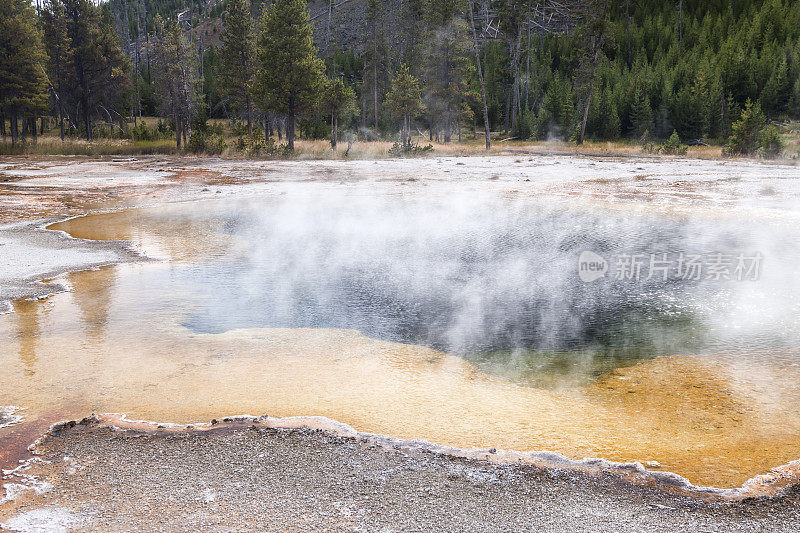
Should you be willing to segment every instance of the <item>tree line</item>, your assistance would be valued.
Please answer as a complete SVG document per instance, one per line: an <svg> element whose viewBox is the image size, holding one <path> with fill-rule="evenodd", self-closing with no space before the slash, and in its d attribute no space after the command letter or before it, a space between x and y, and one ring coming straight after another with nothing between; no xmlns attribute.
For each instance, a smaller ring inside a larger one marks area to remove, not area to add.
<svg viewBox="0 0 800 533"><path fill-rule="evenodd" d="M346 48L338 45L333 1L327 4L328 14L311 21L306 0L223 0L212 5L196 0L114 0L101 6L89 0L45 0L36 11L27 0L6 0L0 8L0 121L4 137L8 123L13 142L22 134L37 135L36 117L53 116L63 136L123 132L143 114L156 113L165 119L179 146L188 142L208 117L240 118L247 135L284 136L291 150L298 128L308 137L329 136L335 148L341 127L364 138L399 137L403 147L411 147L412 131L446 143L468 131L486 135L487 148L493 131L521 139L598 140L665 139L675 131L681 140L728 142L742 118L764 115L756 123L800 117L800 3L789 0L562 0L558 2L523 0L405 0L395 3L376 0L355 0L364 14L357 27L342 28L360 37ZM223 26L218 38L203 39L202 24L221 18Z"/></svg>

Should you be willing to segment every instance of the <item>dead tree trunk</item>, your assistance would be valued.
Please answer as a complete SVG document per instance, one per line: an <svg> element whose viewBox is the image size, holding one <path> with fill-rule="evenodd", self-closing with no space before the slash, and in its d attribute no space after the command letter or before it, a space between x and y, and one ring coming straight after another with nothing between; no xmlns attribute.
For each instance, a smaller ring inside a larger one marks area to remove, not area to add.
<svg viewBox="0 0 800 533"><path fill-rule="evenodd" d="M294 150L295 124L295 117L294 113L290 112L287 118L286 128L287 148L290 151Z"/></svg>
<svg viewBox="0 0 800 533"><path fill-rule="evenodd" d="M331 27L333 4L333 0L329 0L326 32L326 36L325 51L326 55L329 55L330 44L332 39L331 38Z"/></svg>
<svg viewBox="0 0 800 533"><path fill-rule="evenodd" d="M176 145L178 149L181 149L181 127L182 125L178 115L177 110L173 111L173 118L175 130Z"/></svg>
<svg viewBox="0 0 800 533"><path fill-rule="evenodd" d="M253 135L252 122L253 108L252 104L251 97L248 90L246 97L247 119L247 123L248 135L251 139Z"/></svg>
<svg viewBox="0 0 800 533"><path fill-rule="evenodd" d="M470 0L468 5L470 14L470 20L473 36L473 46L476 60L477 72L480 88L485 130L485 144L487 152L491 150L490 127L485 87L480 54L480 48L475 25L473 9L473 1Z"/></svg>
<svg viewBox="0 0 800 533"><path fill-rule="evenodd" d="M580 133L577 144L582 145L584 141L587 122L591 99L595 81L596 69L600 51L602 47L602 36L598 41L594 55L588 90L587 91L586 101L583 116Z"/></svg>
<svg viewBox="0 0 800 533"><path fill-rule="evenodd" d="M519 87L520 83L520 70L521 48L522 31L520 27L517 34L517 37L514 44L513 56L513 81L512 94L511 125L512 129L516 126L517 118L519 113L520 103L520 91Z"/></svg>
<svg viewBox="0 0 800 533"><path fill-rule="evenodd" d="M375 57L373 67L373 93L374 115L374 127L375 135L378 136L378 97L377 74L377 59Z"/></svg>
<svg viewBox="0 0 800 533"><path fill-rule="evenodd" d="M12 146L16 144L19 137L18 124L18 119L16 111L12 111L9 118L10 120L10 126L12 141Z"/></svg>

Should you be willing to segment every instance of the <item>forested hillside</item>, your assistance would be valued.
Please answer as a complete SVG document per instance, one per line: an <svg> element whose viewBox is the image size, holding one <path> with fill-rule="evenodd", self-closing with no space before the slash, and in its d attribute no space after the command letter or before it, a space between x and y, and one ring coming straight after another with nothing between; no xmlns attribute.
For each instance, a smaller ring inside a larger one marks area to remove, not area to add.
<svg viewBox="0 0 800 533"><path fill-rule="evenodd" d="M19 24L41 36L42 70L48 72L44 95L31 96L28 105L0 92L4 117L66 116L66 134L92 135L92 121L113 125L117 118L158 114L166 120L164 127L191 137L193 123L209 118L238 118L268 133L285 133L289 115L305 136L324 137L336 125L367 138L396 136L400 128L446 142L486 129L522 139L556 139L568 141L633 139L645 141L667 138L675 131L682 142L728 143L743 116L758 126L800 117L800 2L789 0L547 0L337 0L275 0L111 0L99 7L88 0L44 0L37 17ZM292 112L272 94L287 83L310 87ZM313 30L313 45L293 55L285 49L302 45L305 25ZM401 70L414 82L405 89L419 94L397 94ZM23 0L9 0L2 9L34 12ZM84 55L95 80L90 85L80 71ZM271 68L274 57L284 57L285 73ZM4 15L2 35L17 35ZM106 48L101 58L88 53L99 42ZM178 72L183 79L180 91L173 81ZM14 42L2 45L13 52ZM293 71L303 65L302 77Z"/></svg>

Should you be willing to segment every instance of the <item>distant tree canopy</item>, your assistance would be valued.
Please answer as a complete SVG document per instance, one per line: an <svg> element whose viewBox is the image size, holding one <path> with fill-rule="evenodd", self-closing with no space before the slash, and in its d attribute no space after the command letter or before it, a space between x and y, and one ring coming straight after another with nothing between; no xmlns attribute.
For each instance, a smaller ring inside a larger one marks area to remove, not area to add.
<svg viewBox="0 0 800 533"><path fill-rule="evenodd" d="M97 5L89 0L48 0L41 15L49 61L47 67L54 112L59 118L63 129L63 120L67 119L72 129L81 128L87 139L92 139L94 132L93 122L98 118L113 130L114 123L119 122L124 126L124 120L118 110L123 104L130 80L128 60L121 49L110 11Z"/></svg>
<svg viewBox="0 0 800 533"><path fill-rule="evenodd" d="M558 4L571 15L569 24L538 15L533 8L543 3L515 0L355 0L345 3L297 0L222 0L212 4L202 0L112 0L99 6L91 0L45 0L38 21L28 0L5 0L2 9L0 108L2 130L13 115L12 135L17 135L17 117L29 131L29 121L44 112L56 118L66 134L80 132L91 138L98 126L125 126L122 117L159 112L182 135L191 135L191 123L209 116L245 118L249 137L259 124L267 135L285 130L288 143L293 146L296 120L303 134L320 138L334 133L339 121L365 138L404 136L413 128L445 142L465 131L502 130L515 139L666 139L675 131L684 143L699 139L727 144L749 101L770 121L800 118L800 1L787 0L563 0ZM397 81L410 77L419 81L420 105L399 118L393 104ZM188 100L177 102L167 71L182 76ZM177 65L164 60L166 34L182 50ZM342 90L353 94L346 114L331 103Z"/></svg>
<svg viewBox="0 0 800 533"><path fill-rule="evenodd" d="M10 120L12 142L16 142L18 135L18 119L34 117L45 109L47 101L45 68L46 58L40 31L37 27L35 13L28 0L4 0L0 5L0 112L3 124L3 135L5 136L5 121L7 116Z"/></svg>
<svg viewBox="0 0 800 533"><path fill-rule="evenodd" d="M789 0L739 1L733 2L684 0L682 22L677 3L651 0L610 2L608 27L596 67L596 87L587 122L587 135L600 139L651 136L665 138L675 129L684 141L704 138L725 139L731 134L731 126L738 119L747 100L758 102L770 118L800 117L800 3ZM531 75L524 86L530 106L528 122L517 122L516 133L524 137L573 136L578 118L561 116L545 102L575 100L576 77L581 31L570 36L544 35L532 39L529 47ZM494 116L503 112L495 106Z"/></svg>

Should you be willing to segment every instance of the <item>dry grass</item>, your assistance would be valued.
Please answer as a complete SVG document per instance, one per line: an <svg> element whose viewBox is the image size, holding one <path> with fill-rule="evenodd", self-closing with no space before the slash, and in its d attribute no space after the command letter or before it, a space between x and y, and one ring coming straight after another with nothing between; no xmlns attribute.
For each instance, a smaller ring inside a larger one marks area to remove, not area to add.
<svg viewBox="0 0 800 533"><path fill-rule="evenodd" d="M51 135L39 136L36 141L27 139L12 147L10 140L0 141L0 155L32 154L37 155L138 155L179 153L174 140L136 141L125 139L98 139L90 142L83 139L68 138L63 141ZM321 159L376 159L389 157L389 150L393 143L389 141L360 141L353 143L346 157L345 153L349 144L340 141L337 151L332 151L328 140L309 140L297 139L295 143L295 151L291 158L304 160ZM579 147L572 143L558 142L531 142L510 141L492 143L492 154L498 154L508 150L524 150L570 154L601 154L627 156L645 154L640 146L623 142L586 143ZM429 143L424 137L416 140L420 146L431 144L434 150L426 156L474 156L486 154L484 142L481 138L448 143ZM709 158L721 158L720 147L690 147L688 157ZM229 146L222 155L227 158L237 159L253 157L233 150L234 138L227 139ZM282 159L287 156L275 156Z"/></svg>
<svg viewBox="0 0 800 533"><path fill-rule="evenodd" d="M620 142L587 142L580 146L567 142L493 141L491 154L495 155L514 150L522 150L546 153L581 154L599 154L624 157L628 156L647 155L639 144ZM431 144L434 150L426 156L478 156L486 154L484 141L482 137L467 139L460 142L443 143L429 142L425 137L418 137L413 140L421 146ZM333 153L328 140L297 140L294 158L301 159L343 159L347 144L340 142L338 151ZM393 143L388 141L355 142L347 157L351 159L372 159L389 157L388 152ZM722 147L710 147L698 146L689 148L687 157L710 159L722 158ZM236 153L230 153L226 156L236 157Z"/></svg>
<svg viewBox="0 0 800 533"><path fill-rule="evenodd" d="M27 138L13 146L10 140L0 141L0 155L18 155L22 154L45 155L87 155L91 156L112 155L137 155L178 153L175 142L170 140L144 141L135 142L127 139L98 139L90 142L84 139L68 138L62 141L58 136L39 136L35 141Z"/></svg>
<svg viewBox="0 0 800 533"><path fill-rule="evenodd" d="M181 152L176 148L174 140L138 141L123 139L98 139L91 142L81 139L71 138L61 141L55 128L33 142L29 139L13 147L8 139L0 142L0 155L22 154L55 155L87 155L91 156L120 155L173 154ZM631 142L587 142L580 146L566 142L539 142L511 140L503 142L499 139L493 139L492 154L501 154L513 150L525 150L535 152L573 154L598 154L621 157L647 155L640 144ZM470 134L460 142L443 143L429 142L427 137L417 135L413 140L420 146L433 145L433 150L420 157L455 156L478 156L486 154L483 136ZM297 139L295 153L288 156L282 155L271 157L308 160L319 159L344 159L349 143L340 141L337 152L330 149L329 139L309 140ZM347 159L378 159L388 157L393 141L358 141L351 145ZM226 132L225 139L228 145L221 157L233 159L249 159L255 156L236 151L233 147L237 139L230 133L230 121L212 118L209 123L222 125ZM797 159L800 154L800 128L787 127L783 136L786 143L786 158ZM706 159L723 159L722 146L692 146L684 157ZM144 117L145 122L152 127L159 121L156 117Z"/></svg>

